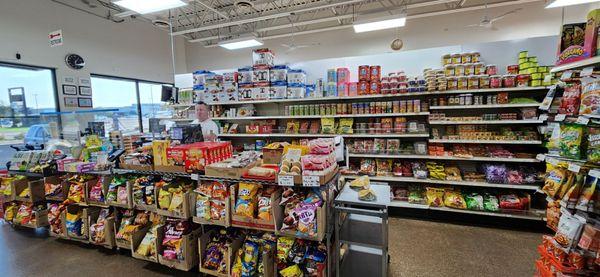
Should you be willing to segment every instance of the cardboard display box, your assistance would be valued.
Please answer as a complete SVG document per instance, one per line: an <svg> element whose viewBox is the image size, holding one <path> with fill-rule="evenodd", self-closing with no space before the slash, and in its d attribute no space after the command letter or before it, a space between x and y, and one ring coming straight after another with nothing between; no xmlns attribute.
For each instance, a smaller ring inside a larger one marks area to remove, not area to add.
<svg viewBox="0 0 600 277"><path fill-rule="evenodd" d="M188 271L198 265L199 261L198 243L198 239L201 233L201 229L197 229L192 231L188 234L183 236L181 245L183 253L183 260L173 260L167 259L162 255L163 251L162 240L157 246L157 251L158 255L159 263L168 267L173 268L184 271Z"/></svg>
<svg viewBox="0 0 600 277"><path fill-rule="evenodd" d="M281 200L281 190L277 190L271 195L272 215L272 219L267 221L255 218L251 218L244 216L240 216L235 214L235 205L237 196L238 184L230 185L230 189L231 221L231 226L247 229L261 230L264 231L275 232L280 229L279 222L281 222L277 219L283 216L283 211L280 209L278 204Z"/></svg>
<svg viewBox="0 0 600 277"><path fill-rule="evenodd" d="M148 256L139 255L136 251L141 243L147 232L150 231L152 227L150 227L146 230L149 230L142 236L137 236L133 237L131 243L131 247L132 257L137 259L158 263L158 246L162 241L164 237L164 226L160 226L157 230L157 235L154 241L154 242L156 246L156 252L154 255Z"/></svg>
<svg viewBox="0 0 600 277"><path fill-rule="evenodd" d="M231 168L217 167L213 164L207 165L205 168L205 175L208 176L214 177L235 178L239 178L248 172L248 170L260 164L260 161L256 161L251 163L247 166L243 168ZM226 160L217 163L230 163L232 160Z"/></svg>
<svg viewBox="0 0 600 277"><path fill-rule="evenodd" d="M141 240L146 233L147 231L150 227L150 225L144 226L142 227L138 230L132 233L131 237L131 241L128 241L121 239L117 239L117 235L120 225L118 224L121 224L115 220L114 229L115 239L115 243L117 247L118 248L131 250L132 245L132 241Z"/></svg>
<svg viewBox="0 0 600 277"><path fill-rule="evenodd" d="M274 164L279 165L281 162L284 148L272 149L263 148L262 151L263 159L263 163L266 164Z"/></svg>
<svg viewBox="0 0 600 277"><path fill-rule="evenodd" d="M278 235L299 238L316 241L323 241L324 236L325 237L327 225L327 212L330 206L329 201L324 199L322 207L317 207L316 212L316 219L317 231L315 235L311 236L302 234L298 234L297 231L289 230L281 230L281 226L282 226L285 215L283 214L284 206L277 205L278 209L282 216L278 218L280 227L276 233Z"/></svg>
<svg viewBox="0 0 600 277"><path fill-rule="evenodd" d="M154 170L154 166L150 164L151 165L140 165L128 164L125 162L125 158L124 155L119 158L119 167L122 169L134 170L145 171L152 171Z"/></svg>
<svg viewBox="0 0 600 277"><path fill-rule="evenodd" d="M112 250L116 246L114 228L115 220L114 216L110 216L106 219L104 229L104 241L100 242L96 242L92 236L91 229L92 228L88 229L88 234L89 240L91 244L99 245L107 248ZM90 225L90 227L97 222L99 215L99 209L98 212L89 213L88 217L88 221Z"/></svg>
<svg viewBox="0 0 600 277"><path fill-rule="evenodd" d="M57 176L51 176L49 177L45 177L44 180L44 186L47 184L59 184L61 188L60 187L60 192L53 196L47 195L45 193L45 198L46 200L57 201L64 201L67 197L67 196L69 189L69 182L64 181L60 178Z"/></svg>
<svg viewBox="0 0 600 277"><path fill-rule="evenodd" d="M157 165L153 168L155 168L155 171L164 172L175 172L173 173L185 172L185 167L183 166L177 166L161 165Z"/></svg>
<svg viewBox="0 0 600 277"><path fill-rule="evenodd" d="M204 234L198 239L199 255L199 271L212 276L225 277L231 276L231 270L235 261L236 255L243 243L243 239L237 239L232 241L227 250L223 258L226 264L226 273L221 273L215 270L208 269L203 267L204 261L204 254L212 236L220 230L213 229Z"/></svg>
<svg viewBox="0 0 600 277"><path fill-rule="evenodd" d="M29 202L33 203L45 200L45 189L43 179L39 179L26 182L28 181L23 182L19 181L13 183L14 187L14 199L18 201ZM29 197L22 197L18 196L27 188L29 188Z"/></svg>
<svg viewBox="0 0 600 277"><path fill-rule="evenodd" d="M8 193L10 194L5 194L3 195L4 199L3 203L14 201L17 194L16 193L16 187L18 186L22 186L20 187L26 186L28 182L26 178L21 179L17 180L12 180L10 184L7 184L7 188L6 189L10 191L4 193Z"/></svg>
<svg viewBox="0 0 600 277"><path fill-rule="evenodd" d="M114 201L108 201L108 198L106 202L109 206L111 206L118 207L128 209L132 209L133 207L132 191L132 187L133 185L131 181L127 181L125 185L126 186L127 194L127 203L121 203Z"/></svg>
<svg viewBox="0 0 600 277"><path fill-rule="evenodd" d="M66 239L78 241L86 243L89 243L88 236L89 225L88 216L88 209L75 205L71 205L66 207L66 212L63 214L64 216L62 223L65 227L64 228L66 236ZM82 234L81 236L73 235L69 234L67 230L67 213L76 214L80 209L81 211L82 228L81 226Z"/></svg>
<svg viewBox="0 0 600 277"><path fill-rule="evenodd" d="M336 175L338 172L338 167L336 163L326 174L322 175L318 175L320 185L324 185L331 181ZM303 185L303 181L304 175L291 175L294 179L294 185L298 185L301 186ZM279 174L278 177L279 179L279 176L290 175L288 174Z"/></svg>
<svg viewBox="0 0 600 277"><path fill-rule="evenodd" d="M184 193L184 199L182 207L180 211L171 211L159 208L158 203L156 205L156 213L164 216L183 219L187 219L191 217L191 210L190 205L193 205L190 203L195 203L192 199L192 195L191 191L189 191ZM155 190L155 197L158 201L159 190Z"/></svg>
<svg viewBox="0 0 600 277"><path fill-rule="evenodd" d="M49 228L49 235L52 237L67 239L66 232L66 228L64 220L65 220L65 212L66 211L62 210L59 216L61 221L59 229L60 229L60 233L58 234L52 231L52 227Z"/></svg>
<svg viewBox="0 0 600 277"><path fill-rule="evenodd" d="M86 207L87 205L88 207L88 197L87 188L96 183L97 181L97 179L96 178L89 180L83 184L83 197L80 202L73 203L73 204ZM67 181L66 182L69 190L74 186ZM67 190L67 198L69 198L69 195Z"/></svg>
<svg viewBox="0 0 600 277"><path fill-rule="evenodd" d="M32 215L34 215L35 219L36 219L34 223L30 222L26 224L22 224L13 221L13 224L17 226L21 226L31 228L39 228L44 227L49 225L48 218L48 211L49 210L46 209L39 211L32 211Z"/></svg>
<svg viewBox="0 0 600 277"><path fill-rule="evenodd" d="M88 182L85 187L85 193L86 203L91 206L102 207L109 207L109 206L106 202L106 197L108 190L109 185L112 179L112 177L108 176L103 176L96 180L88 181ZM90 192L92 187L101 180L102 180L102 189L104 197L104 201L98 202L100 201L92 201L89 196L90 196Z"/></svg>
<svg viewBox="0 0 600 277"><path fill-rule="evenodd" d="M191 213L193 222L196 223L206 225L215 225L227 227L231 226L230 218L231 212L231 204L230 200L231 196L230 194L225 201L225 217L219 220L207 219L196 216L196 198L198 194L197 192L192 192L192 197L193 201L190 205L191 209Z"/></svg>

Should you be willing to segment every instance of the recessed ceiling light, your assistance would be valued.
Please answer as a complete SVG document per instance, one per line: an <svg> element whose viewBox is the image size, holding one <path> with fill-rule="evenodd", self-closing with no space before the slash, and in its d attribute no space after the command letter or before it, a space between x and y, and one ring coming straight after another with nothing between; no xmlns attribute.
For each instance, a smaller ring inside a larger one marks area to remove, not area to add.
<svg viewBox="0 0 600 277"><path fill-rule="evenodd" d="M242 38L237 39L224 41L219 43L219 47L220 46L229 50L233 50L251 47L259 46L263 45L263 42L253 37L246 37Z"/></svg>
<svg viewBox="0 0 600 277"><path fill-rule="evenodd" d="M600 0L556 0L549 5L545 7L548 8L552 8L568 6L575 5L591 3L596 2L600 2Z"/></svg>
<svg viewBox="0 0 600 277"><path fill-rule="evenodd" d="M397 15L391 17L379 18L366 21L359 21L354 23L353 26L355 33L359 33L380 30L393 28L405 26L406 22L406 15Z"/></svg>
<svg viewBox="0 0 600 277"><path fill-rule="evenodd" d="M113 2L116 4L127 9L134 11L140 14L147 14L179 7L188 5L180 0L120 0Z"/></svg>

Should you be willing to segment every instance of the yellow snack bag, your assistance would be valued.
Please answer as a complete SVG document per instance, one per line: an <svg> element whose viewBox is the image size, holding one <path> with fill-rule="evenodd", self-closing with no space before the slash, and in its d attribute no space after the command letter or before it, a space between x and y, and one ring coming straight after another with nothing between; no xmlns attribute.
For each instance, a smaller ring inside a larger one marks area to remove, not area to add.
<svg viewBox="0 0 600 277"><path fill-rule="evenodd" d="M279 273L280 273L282 277L303 277L303 273L302 271L297 264L295 264L280 271Z"/></svg>
<svg viewBox="0 0 600 277"><path fill-rule="evenodd" d="M444 205L448 207L459 209L465 209L467 208L465 200L461 193L462 192L451 190L446 190L444 194Z"/></svg>
<svg viewBox="0 0 600 277"><path fill-rule="evenodd" d="M184 200L184 193L182 190L178 190L172 194L172 198L168 209L170 211L180 211L182 207Z"/></svg>
<svg viewBox="0 0 600 277"><path fill-rule="evenodd" d="M352 134L353 132L353 118L341 118L339 122L338 130L337 133L340 134Z"/></svg>
<svg viewBox="0 0 600 277"><path fill-rule="evenodd" d="M560 189L561 186L565 180L566 174L566 169L560 166L555 166L547 162L547 171L544 183L542 190L548 194L549 196L554 197Z"/></svg>
<svg viewBox="0 0 600 277"><path fill-rule="evenodd" d="M244 216L249 217L254 217L254 212L256 209L256 197L259 186L258 184L246 183L241 182L238 189L236 205L235 206L235 211L236 215Z"/></svg>
<svg viewBox="0 0 600 277"><path fill-rule="evenodd" d="M321 118L322 135L323 134L334 134L335 132L335 119L333 118Z"/></svg>
<svg viewBox="0 0 600 277"><path fill-rule="evenodd" d="M427 187L426 190L426 201L429 206L438 207L443 207L444 205L443 196L444 198L444 189L438 188Z"/></svg>
<svg viewBox="0 0 600 277"><path fill-rule="evenodd" d="M158 200L159 208L162 209L167 209L170 207L171 199L171 192L170 194L167 190L161 189L159 192Z"/></svg>
<svg viewBox="0 0 600 277"><path fill-rule="evenodd" d="M30 196L30 191L29 187L25 188L19 195L19 197L26 198Z"/></svg>

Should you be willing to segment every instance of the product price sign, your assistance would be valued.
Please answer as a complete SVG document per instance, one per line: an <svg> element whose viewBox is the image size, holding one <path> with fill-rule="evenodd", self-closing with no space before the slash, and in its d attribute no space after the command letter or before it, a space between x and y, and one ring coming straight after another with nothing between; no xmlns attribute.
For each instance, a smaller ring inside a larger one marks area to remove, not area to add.
<svg viewBox="0 0 600 277"><path fill-rule="evenodd" d="M548 119L548 115L546 114L542 114L539 116L539 120L542 121L546 121Z"/></svg>
<svg viewBox="0 0 600 277"><path fill-rule="evenodd" d="M557 114L554 118L555 121L557 122L561 122L565 120L566 119L566 115L564 114Z"/></svg>
<svg viewBox="0 0 600 277"><path fill-rule="evenodd" d="M544 161L546 158L547 157L543 154L537 154L536 157L536 159L540 161Z"/></svg>
<svg viewBox="0 0 600 277"><path fill-rule="evenodd" d="M570 71L565 71L561 76L561 80L564 81L568 80L572 77L573 73L573 71L572 71L568 70Z"/></svg>
<svg viewBox="0 0 600 277"><path fill-rule="evenodd" d="M320 185L320 177L318 176L303 176L303 186L306 187L319 187Z"/></svg>
<svg viewBox="0 0 600 277"><path fill-rule="evenodd" d="M292 175L279 175L278 178L278 185L281 186L294 186L294 176Z"/></svg>
<svg viewBox="0 0 600 277"><path fill-rule="evenodd" d="M576 173L580 173L579 172L581 168L582 167L578 165L573 163L569 163L568 168L568 170Z"/></svg>
<svg viewBox="0 0 600 277"><path fill-rule="evenodd" d="M587 67L583 69L580 73L580 77L588 77L592 75L593 73L594 67L592 66L588 67Z"/></svg>
<svg viewBox="0 0 600 277"><path fill-rule="evenodd" d="M586 117L582 116L579 116L577 119L576 123L579 124L583 125L587 125L589 123L590 119Z"/></svg>
<svg viewBox="0 0 600 277"><path fill-rule="evenodd" d="M192 180L196 180L196 182L199 178L199 175L197 174L191 174L191 176L190 176Z"/></svg>
<svg viewBox="0 0 600 277"><path fill-rule="evenodd" d="M593 177L600 178L600 170L591 170L588 172L588 176L589 175Z"/></svg>
<svg viewBox="0 0 600 277"><path fill-rule="evenodd" d="M548 158L547 156L546 161L552 165L556 166L557 164L558 166L559 161L557 159L549 157Z"/></svg>

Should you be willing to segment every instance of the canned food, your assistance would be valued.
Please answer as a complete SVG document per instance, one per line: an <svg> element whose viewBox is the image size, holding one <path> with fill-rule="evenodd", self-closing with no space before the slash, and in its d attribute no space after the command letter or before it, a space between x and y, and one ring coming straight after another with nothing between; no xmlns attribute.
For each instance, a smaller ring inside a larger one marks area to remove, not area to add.
<svg viewBox="0 0 600 277"><path fill-rule="evenodd" d="M479 78L479 88L483 89L487 89L490 88L490 77L486 75L480 75Z"/></svg>
<svg viewBox="0 0 600 277"><path fill-rule="evenodd" d="M474 64L470 63L464 65L465 70L465 74L463 75L471 75L475 74L474 71L475 73L475 68Z"/></svg>
<svg viewBox="0 0 600 277"><path fill-rule="evenodd" d="M471 63L472 61L472 57L471 53L464 53L462 54L461 55L461 63L465 64L467 63Z"/></svg>
<svg viewBox="0 0 600 277"><path fill-rule="evenodd" d="M444 66L452 63L452 56L450 54L446 54L442 56L442 65L444 65Z"/></svg>
<svg viewBox="0 0 600 277"><path fill-rule="evenodd" d="M468 87L468 78L464 76L457 78L457 89L460 90L466 90Z"/></svg>
<svg viewBox="0 0 600 277"><path fill-rule="evenodd" d="M479 77L477 76L471 76L469 77L468 78L468 89L478 89L479 87Z"/></svg>
<svg viewBox="0 0 600 277"><path fill-rule="evenodd" d="M490 77L490 87L493 88L501 88L502 86L502 77L498 75L495 75Z"/></svg>
<svg viewBox="0 0 600 277"><path fill-rule="evenodd" d="M492 64L488 65L487 64L485 71L487 75L497 75L498 73L497 66Z"/></svg>
<svg viewBox="0 0 600 277"><path fill-rule="evenodd" d="M502 83L503 87L515 87L516 85L516 77L517 76L508 74L509 75L504 75L502 78Z"/></svg>

